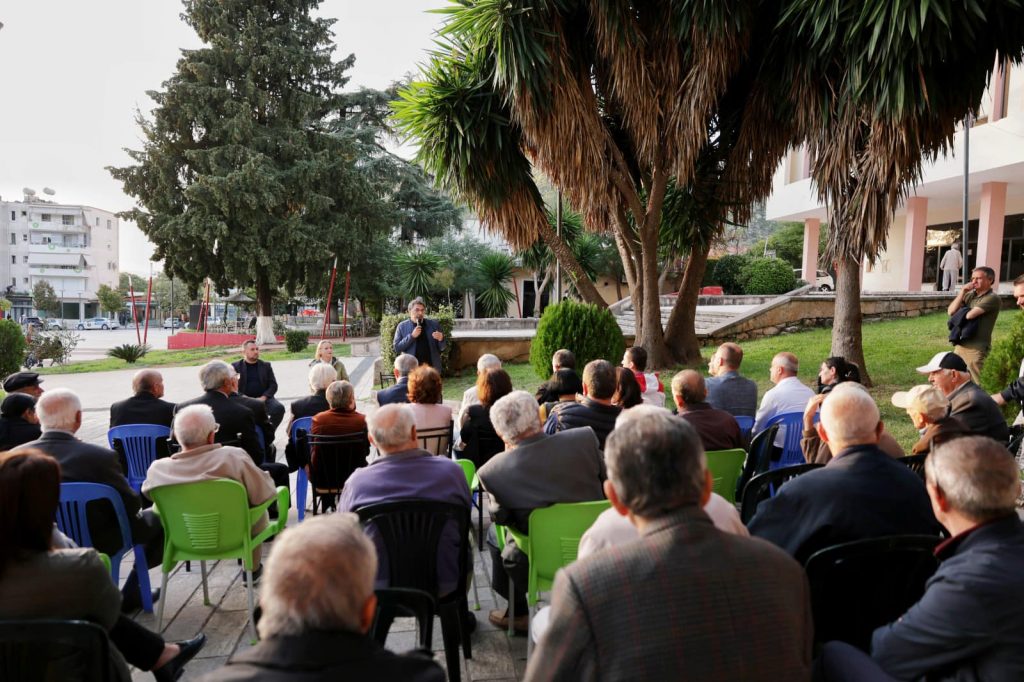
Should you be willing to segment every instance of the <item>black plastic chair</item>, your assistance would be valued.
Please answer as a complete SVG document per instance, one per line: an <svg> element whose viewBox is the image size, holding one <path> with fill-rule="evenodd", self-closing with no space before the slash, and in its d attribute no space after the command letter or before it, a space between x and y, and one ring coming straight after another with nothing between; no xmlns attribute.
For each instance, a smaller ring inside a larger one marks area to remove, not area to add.
<svg viewBox="0 0 1024 682"><path fill-rule="evenodd" d="M379 382L381 389L387 388L387 387L396 383L395 375L383 372L379 372Z"/></svg>
<svg viewBox="0 0 1024 682"><path fill-rule="evenodd" d="M925 479L925 461L929 453L925 453L923 454L911 455L899 458L896 460L906 465L924 481Z"/></svg>
<svg viewBox="0 0 1024 682"><path fill-rule="evenodd" d="M807 559L805 566L809 581L816 642L820 644L834 640L844 641L869 653L872 631L898 619L924 595L926 582L936 571L939 564L932 551L941 540L938 536L906 535L861 540L828 547L813 554Z"/></svg>
<svg viewBox="0 0 1024 682"><path fill-rule="evenodd" d="M377 598L377 608L370 634L381 646L385 645L389 627L395 615L410 616L416 618L418 635L417 648L430 652L432 648L433 622L436 605L434 597L425 591L408 588L382 588L375 591Z"/></svg>
<svg viewBox="0 0 1024 682"><path fill-rule="evenodd" d="M328 508L337 510L337 502L346 481L356 469L366 466L366 459L369 452L369 443L366 431L349 434L335 435L321 435L309 434L301 429L296 432L297 448L310 452L309 483L312 495L312 512L315 516L319 510L326 513Z"/></svg>
<svg viewBox="0 0 1024 682"><path fill-rule="evenodd" d="M410 588L427 592L436 600L437 612L440 617L449 681L459 682L461 678L461 664L459 658L460 642L466 660L472 657L469 633L463 626L462 614L468 612L466 589L469 567L468 535L470 523L469 508L453 503L420 500L404 500L370 505L355 510L364 526L372 526L384 547L389 587ZM456 524L459 541L458 554L458 576L455 589L447 595L439 595L437 564L438 552L443 530L451 523ZM388 633L384 630L376 633L379 642Z"/></svg>
<svg viewBox="0 0 1024 682"><path fill-rule="evenodd" d="M28 680L44 682L87 682L110 680L110 657L108 636L102 627L92 622L77 620L0 620L0 680Z"/></svg>
<svg viewBox="0 0 1024 682"><path fill-rule="evenodd" d="M770 456L772 451L774 439L779 427L778 425L774 425L756 434L751 442L736 489L735 500L742 500L742 496L746 486L754 476L768 471L770 467Z"/></svg>
<svg viewBox="0 0 1024 682"><path fill-rule="evenodd" d="M743 523L748 524L755 514L760 503L774 496L778 490L783 484L804 473L819 468L825 465L812 463L780 468L764 472L753 477L743 490L740 515Z"/></svg>
<svg viewBox="0 0 1024 682"><path fill-rule="evenodd" d="M445 427L441 427L430 429L417 430L417 436L420 442L420 447L435 455L441 456L452 457L454 425L453 420Z"/></svg>

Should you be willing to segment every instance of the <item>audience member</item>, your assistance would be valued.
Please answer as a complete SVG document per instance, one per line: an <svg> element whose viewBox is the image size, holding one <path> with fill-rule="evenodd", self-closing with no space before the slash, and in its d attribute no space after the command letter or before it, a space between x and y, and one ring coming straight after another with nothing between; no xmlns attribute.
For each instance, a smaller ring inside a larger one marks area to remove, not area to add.
<svg viewBox="0 0 1024 682"><path fill-rule="evenodd" d="M724 450L736 448L746 449L747 445L736 420L730 413L710 406L706 401L707 393L703 377L695 370L683 370L674 376L671 385L673 398L678 410L677 415L687 421L697 433L705 450Z"/></svg>
<svg viewBox="0 0 1024 682"><path fill-rule="evenodd" d="M257 465L263 464L265 454L259 443L256 433L256 422L253 412L246 406L232 400L230 396L237 392L239 375L231 365L219 360L212 360L199 369L199 378L204 394L196 398L179 403L175 406L175 414L185 407L197 404L208 405L212 409L219 428L216 435L217 442L239 442L241 447L245 450Z"/></svg>
<svg viewBox="0 0 1024 682"><path fill-rule="evenodd" d="M719 346L709 361L709 373L711 377L705 381L708 394L707 401L713 408L725 410L734 416L745 416L754 417L757 409L757 383L739 374L739 370L743 356L742 348L738 344L727 342Z"/></svg>
<svg viewBox="0 0 1024 682"><path fill-rule="evenodd" d="M819 393L809 399L803 415L803 426L800 444L805 461L809 463L826 464L832 459L833 453L829 444L821 439L814 421L822 403L831 390ZM904 457L906 453L898 442L883 426L877 445L884 452L891 457L896 458Z"/></svg>
<svg viewBox="0 0 1024 682"><path fill-rule="evenodd" d="M234 402L241 404L252 412L254 420L258 433L258 437L262 436L264 455L264 463L274 462L276 458L275 434L276 430L272 422L264 402L257 399L244 395L238 391L238 382L235 381L235 391L228 397Z"/></svg>
<svg viewBox="0 0 1024 682"><path fill-rule="evenodd" d="M567 349L558 349L552 356L552 374L556 375L562 370L569 370L576 375L576 360L574 354ZM536 394L537 403L542 405L546 403L558 402L560 400L559 395L556 391L557 387L552 386L550 380L538 387Z"/></svg>
<svg viewBox="0 0 1024 682"><path fill-rule="evenodd" d="M37 398L43 394L42 381L39 374L34 372L25 371L23 372L16 372L5 378L2 388L7 394L18 393L26 394Z"/></svg>
<svg viewBox="0 0 1024 682"><path fill-rule="evenodd" d="M135 374L132 381L133 396L110 405L110 428L124 425L139 424L150 424L171 427L175 404L161 399L164 395L164 384L162 376L158 371L151 369L142 369Z"/></svg>
<svg viewBox="0 0 1024 682"><path fill-rule="evenodd" d="M828 546L861 539L901 534L937 534L939 530L921 480L910 468L884 453L877 445L882 426L877 406L864 388L854 382L845 382L829 393L822 406L818 429L821 439L829 444L835 455L824 467L802 474L779 489L774 497L762 503L748 527L752 535L766 539L784 549L802 564L813 553Z"/></svg>
<svg viewBox="0 0 1024 682"><path fill-rule="evenodd" d="M175 417L174 434L182 449L170 457L154 461L149 467L146 478L142 485L142 493L148 497L153 489L164 486L220 479L229 479L242 483L246 490L250 506L257 506L274 497L276 491L270 475L259 468L241 448L224 445L214 442L218 427L212 409L206 405L191 405L180 410ZM254 580L258 580L262 569L260 563L260 546L253 550ZM268 521L267 514L263 514L253 526L253 537L264 530Z"/></svg>
<svg viewBox="0 0 1024 682"><path fill-rule="evenodd" d="M554 397L553 401L544 402L540 404L539 413L542 423L546 421L553 407L557 404L563 402L575 402L577 398L583 391L583 385L581 379L574 369L563 369L556 371L545 385L547 393Z"/></svg>
<svg viewBox="0 0 1024 682"><path fill-rule="evenodd" d="M452 408L442 403L442 382L439 372L432 367L421 365L414 370L409 377L408 392L410 407L415 415L417 430L421 431L429 429L446 428L452 423Z"/></svg>
<svg viewBox="0 0 1024 682"><path fill-rule="evenodd" d="M408 378L411 372L417 368L418 362L414 356L407 354L400 354L395 359L393 364L396 381L395 385L381 390L377 392L377 401L380 406L397 403L408 403Z"/></svg>
<svg viewBox="0 0 1024 682"><path fill-rule="evenodd" d="M923 597L899 619L873 632L870 661L864 653L845 644L827 643L818 665L828 680L1024 680L1024 625L1020 606L1024 599L1024 576L1019 569L1024 563L1024 528L1014 506L1021 487L1016 464L1003 445L983 436L968 436L936 446L926 460L925 469L928 492L935 515L952 536L935 549L941 564L928 583Z"/></svg>
<svg viewBox="0 0 1024 682"><path fill-rule="evenodd" d="M336 372L335 380L348 380L349 377L343 361L334 356L332 341L323 338L317 345L314 358L310 363L310 367L314 367L318 364L326 364L332 367Z"/></svg>
<svg viewBox="0 0 1024 682"><path fill-rule="evenodd" d="M239 376L238 387L238 392L244 395L264 402L274 433L283 420L285 408L275 397L278 387L271 364L259 359L260 348L254 340L248 340L242 346L243 358L232 364Z"/></svg>
<svg viewBox="0 0 1024 682"><path fill-rule="evenodd" d="M619 406L622 410L627 410L638 405L645 404L640 385L637 381L633 371L625 367L615 367L616 385L616 389L611 401L613 405Z"/></svg>
<svg viewBox="0 0 1024 682"><path fill-rule="evenodd" d="M842 356L832 356L823 361L819 370L817 394L826 394L831 391L833 387L845 381L860 382L860 373L859 368L855 363L847 362Z"/></svg>
<svg viewBox="0 0 1024 682"><path fill-rule="evenodd" d="M646 373L648 357L645 349L639 346L633 346L626 349L622 361L622 367L632 371L639 387L643 402L647 404L661 407L665 407L665 393L663 385L656 373Z"/></svg>
<svg viewBox="0 0 1024 682"><path fill-rule="evenodd" d="M0 405L0 452L12 449L19 445L38 439L41 434L38 417L35 410L35 400L33 396L21 393L14 393L7 396Z"/></svg>
<svg viewBox="0 0 1024 682"><path fill-rule="evenodd" d="M11 620L48 618L92 621L106 630L113 645L109 662L109 678L126 681L131 680L125 661L142 670L150 671L159 682L177 680L185 666L205 644L205 634L179 643L165 643L160 635L150 631L120 613L120 597L107 569L94 548L57 549L52 545L54 522L60 495L61 470L57 461L34 448L0 454L0 619Z"/></svg>
<svg viewBox="0 0 1024 682"><path fill-rule="evenodd" d="M293 422L297 419L308 417L312 417L331 408L326 397L326 391L328 386L335 381L336 373L331 366L325 363L317 362L312 364L308 374L308 378L311 395L291 401L290 409L291 415L286 430L290 436ZM285 447L286 458L290 471L294 471L308 463L303 455L298 452L290 437Z"/></svg>
<svg viewBox="0 0 1024 682"><path fill-rule="evenodd" d="M942 392L950 403L950 414L960 418L974 434L985 435L1005 443L1009 438L1009 430L1005 419L996 403L982 388L972 381L967 365L961 356L952 352L941 352L932 357L928 364L917 368L917 372L928 376L928 381Z"/></svg>
<svg viewBox="0 0 1024 682"><path fill-rule="evenodd" d="M15 450L34 448L54 458L59 464L63 482L82 482L103 484L114 488L121 499L130 524L133 543L144 545L147 564L154 567L162 561L163 545L163 531L159 518L150 510L142 511L139 496L129 485L118 456L113 450L81 441L75 436L82 424L81 401L75 393L67 389L56 389L42 395L36 403L36 410L42 429L40 438L20 446ZM122 547L122 537L119 522L111 504L103 499L90 504L87 510L88 525L93 545L98 551L112 555ZM122 607L126 612L141 607L138 579L134 566L122 589L123 598ZM158 591L154 591L154 602L158 596Z"/></svg>
<svg viewBox="0 0 1024 682"><path fill-rule="evenodd" d="M379 680L421 682L445 682L445 672L424 652L397 655L384 649L368 633L375 617L377 602L374 590L377 560L373 545L362 531L357 518L351 514L332 514L307 519L301 524L285 530L276 541L260 589L261 618L257 626L262 639L254 646L234 655L223 668L199 678L207 682L297 682L301 680Z"/></svg>
<svg viewBox="0 0 1024 682"><path fill-rule="evenodd" d="M628 517L642 536L635 542L613 546L567 566L556 574L549 627L528 663L525 680L612 679L677 680L801 680L809 676L812 632L808 583L799 565L770 544L718 531L702 509L713 488L698 436L689 424L661 411L629 420L610 435L606 452L609 478L603 487L615 510Z"/></svg>
<svg viewBox="0 0 1024 682"><path fill-rule="evenodd" d="M470 459L478 469L494 455L503 449L501 441L493 427L490 415L490 409L497 400L512 392L512 384L510 376L502 368L487 370L478 376L476 387L479 402L469 407L460 435L461 444L465 446L460 451L457 457Z"/></svg>
<svg viewBox="0 0 1024 682"><path fill-rule="evenodd" d="M480 356L476 364L478 381L472 386L466 389L463 394L458 414L456 421L461 429L465 423L467 418L467 411L471 406L480 404L480 399L478 393L479 378L490 369L501 369L502 363L498 357L492 354L487 353Z"/></svg>
<svg viewBox="0 0 1024 682"><path fill-rule="evenodd" d="M980 381L980 372L991 345L991 338L1001 307L1001 302L997 292L993 289L996 275L992 267L980 266L972 269L970 281L965 284L947 308L951 330L950 341L955 343L953 352L964 360L974 381Z"/></svg>
<svg viewBox="0 0 1024 682"><path fill-rule="evenodd" d="M920 438L912 447L911 454L927 454L935 447L955 438L971 433L965 423L957 417L948 415L949 402L938 388L929 384L912 387L909 391L894 393L891 399L892 405L905 409L915 428L922 433Z"/></svg>
<svg viewBox="0 0 1024 682"><path fill-rule="evenodd" d="M428 365L440 373L442 366L441 355L447 344L438 321L425 317L425 305L423 299L418 297L408 303L409 319L401 321L396 327L393 342L393 350L396 354L407 353L414 356L419 365Z"/></svg>
<svg viewBox="0 0 1024 682"><path fill-rule="evenodd" d="M770 379L775 386L764 394L760 407L757 412L752 432L756 434L765 429L770 420L779 415L804 411L808 401L814 394L812 390L798 380L798 360L792 353L781 352L773 357L770 369ZM780 426L773 445L779 449L784 446L786 426Z"/></svg>
<svg viewBox="0 0 1024 682"><path fill-rule="evenodd" d="M606 360L593 360L585 366L583 374L583 398L578 402L561 402L552 407L544 428L545 432L550 435L561 431L588 426L592 428L599 441L599 446L603 449L606 438L614 426L615 419L621 411L621 407L611 404L616 388L615 368Z"/></svg>
<svg viewBox="0 0 1024 682"><path fill-rule="evenodd" d="M345 435L359 433L367 431L366 416L356 410L356 402L353 384L347 381L334 381L328 387L326 393L329 409L319 413L313 417L312 428L312 433L318 435ZM367 455L369 450L367 445Z"/></svg>
<svg viewBox="0 0 1024 682"><path fill-rule="evenodd" d="M592 428L579 428L548 435L543 432L534 397L524 391L514 391L495 402L491 409L491 419L496 431L505 443L506 449L492 458L478 470L479 481L490 496L490 510L495 523L509 526L525 534L529 533L529 514L535 509L558 503L600 500L604 498L602 484L606 477L604 461ZM488 547L492 562L492 586L498 594L513 603L517 615L513 624L517 631L526 632L528 622L525 592L529 570L526 556L509 536L503 550L498 550L495 528L492 524L488 534ZM490 623L507 630L509 614L494 609L489 615ZM515 594L509 598L509 577L515 583Z"/></svg>

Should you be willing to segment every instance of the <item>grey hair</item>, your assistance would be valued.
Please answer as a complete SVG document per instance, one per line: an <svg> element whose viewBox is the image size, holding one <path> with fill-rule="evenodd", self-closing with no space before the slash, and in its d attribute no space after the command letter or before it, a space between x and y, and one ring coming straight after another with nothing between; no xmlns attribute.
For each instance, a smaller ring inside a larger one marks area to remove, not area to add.
<svg viewBox="0 0 1024 682"><path fill-rule="evenodd" d="M70 431L75 427L76 413L81 412L81 402L79 396L70 389L61 388L48 391L38 398L34 409L40 421L42 431L57 430Z"/></svg>
<svg viewBox="0 0 1024 682"><path fill-rule="evenodd" d="M310 370L308 374L308 379L311 390L315 392L321 390L325 390L337 377L337 372L332 365L321 362L314 365Z"/></svg>
<svg viewBox="0 0 1024 682"><path fill-rule="evenodd" d="M398 371L401 376L406 376L418 367L418 361L415 356L403 353L397 356L394 361L394 369Z"/></svg>
<svg viewBox="0 0 1024 682"><path fill-rule="evenodd" d="M874 435L880 419L880 412L874 400L863 386L855 382L849 381L838 384L827 396L821 406L821 424L831 441L842 444L857 444L874 442Z"/></svg>
<svg viewBox="0 0 1024 682"><path fill-rule="evenodd" d="M426 307L424 300L420 297L416 297L410 301L407 307L407 312L411 312L414 306L419 305Z"/></svg>
<svg viewBox="0 0 1024 682"><path fill-rule="evenodd" d="M352 402L354 398L354 387L350 382L343 380L338 380L333 382L327 387L325 396L332 409L340 409L347 408Z"/></svg>
<svg viewBox="0 0 1024 682"><path fill-rule="evenodd" d="M308 518L302 523L285 529L274 542L274 551L268 559L260 588L260 601L263 611L258 627L260 637L296 636L313 631L341 630L361 634L362 610L367 601L373 594L378 562L374 545L361 528L357 516L352 513L336 513Z"/></svg>
<svg viewBox="0 0 1024 682"><path fill-rule="evenodd" d="M502 360L493 354L488 353L480 356L476 365L478 374L481 374L490 369L502 369Z"/></svg>
<svg viewBox="0 0 1024 682"><path fill-rule="evenodd" d="M493 427L499 436L505 441L511 443L516 443L524 437L537 432L541 427L538 404L536 398L525 391L519 390L509 393L498 400L491 406L490 415Z"/></svg>
<svg viewBox="0 0 1024 682"><path fill-rule="evenodd" d="M925 460L926 480L932 485L942 490L953 508L977 523L1014 513L1021 484L1017 464L1007 449L995 440L984 436L964 436L947 442L934 448Z"/></svg>
<svg viewBox="0 0 1024 682"><path fill-rule="evenodd" d="M204 365L199 372L199 379L204 390L217 390L228 380L233 378L236 374L234 368L226 362L219 360L213 360Z"/></svg>
<svg viewBox="0 0 1024 682"><path fill-rule="evenodd" d="M699 504L704 490L706 475L706 458L701 441L695 430L685 421L664 410L629 418L610 433L606 442L605 455L609 478L621 502L633 513L643 518L656 518L682 506Z"/></svg>
<svg viewBox="0 0 1024 682"><path fill-rule="evenodd" d="M615 421L615 428L618 428L624 424L646 415L653 414L668 414L669 412L663 407L655 405L641 403L629 409L620 411Z"/></svg>
<svg viewBox="0 0 1024 682"><path fill-rule="evenodd" d="M378 449L385 453L391 452L409 442L412 431L415 426L415 415L410 407L406 404L391 404L383 406L367 417L367 424L369 433Z"/></svg>
<svg viewBox="0 0 1024 682"><path fill-rule="evenodd" d="M787 352L779 352L773 358L773 364L781 367L788 373L795 375L798 373L799 366L799 362L797 358L794 354Z"/></svg>
<svg viewBox="0 0 1024 682"><path fill-rule="evenodd" d="M217 429L217 425L211 406L198 404L184 407L175 414L173 424L174 435L177 441L186 449L203 445L207 442L208 436Z"/></svg>
<svg viewBox="0 0 1024 682"><path fill-rule="evenodd" d="M156 385L162 381L162 376L158 371L151 369L142 369L135 374L132 381L132 386L133 392L138 393L143 391L148 392L152 392Z"/></svg>

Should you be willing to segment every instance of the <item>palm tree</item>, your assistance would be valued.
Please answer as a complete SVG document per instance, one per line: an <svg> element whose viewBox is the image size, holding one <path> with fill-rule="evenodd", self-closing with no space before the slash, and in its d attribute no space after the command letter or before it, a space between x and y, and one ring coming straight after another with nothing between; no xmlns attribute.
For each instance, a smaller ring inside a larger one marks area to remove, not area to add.
<svg viewBox="0 0 1024 682"><path fill-rule="evenodd" d="M483 287L477 294L476 298L488 317L506 317L509 304L516 296L507 286L512 279L514 263L511 257L505 254L497 252L489 252L482 256L478 263L478 269Z"/></svg>
<svg viewBox="0 0 1024 682"><path fill-rule="evenodd" d="M395 263L400 275L402 289L412 297L427 296L435 285L435 278L444 265L443 258L430 251L410 251L399 254L396 258Z"/></svg>

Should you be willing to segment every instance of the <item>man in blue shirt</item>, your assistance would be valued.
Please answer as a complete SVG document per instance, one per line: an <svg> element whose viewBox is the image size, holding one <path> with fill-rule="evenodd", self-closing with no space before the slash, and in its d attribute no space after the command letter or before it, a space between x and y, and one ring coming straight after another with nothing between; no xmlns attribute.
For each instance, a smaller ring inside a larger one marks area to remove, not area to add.
<svg viewBox="0 0 1024 682"><path fill-rule="evenodd" d="M396 354L407 353L414 356L420 365L427 364L440 372L442 368L441 363L441 353L446 347L446 342L438 321L425 318L425 305L422 299L418 297L409 302L408 309L410 319L402 321L396 328L393 343L393 349Z"/></svg>

